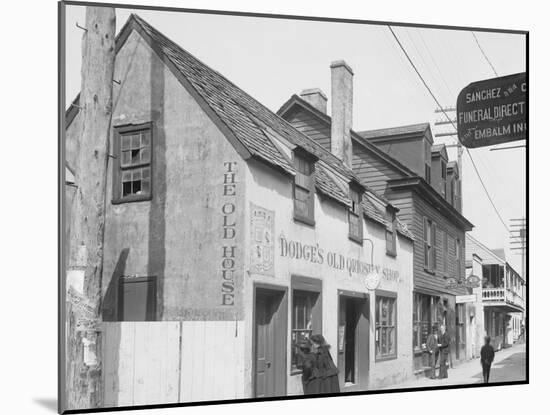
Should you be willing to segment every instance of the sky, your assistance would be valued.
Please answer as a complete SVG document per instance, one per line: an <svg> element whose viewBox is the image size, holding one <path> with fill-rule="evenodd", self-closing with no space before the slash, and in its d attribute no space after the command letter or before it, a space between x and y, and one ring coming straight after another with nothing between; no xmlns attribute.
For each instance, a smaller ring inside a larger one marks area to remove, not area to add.
<svg viewBox="0 0 550 415"><path fill-rule="evenodd" d="M450 131L452 126L435 126L434 122L445 117L434 112L437 106L385 25L322 22L124 9L116 9L117 33L133 11L186 50L223 75L274 112L292 95L309 88L321 88L330 99L330 62L343 59L354 69L353 129L359 131L425 122L430 122L434 134ZM470 31L401 27L393 26L395 32L428 85L443 107L455 107L458 93L469 83L494 77L494 71L483 55ZM469 150L491 198L509 230L511 219L524 217L526 210L526 148L493 151L488 147ZM471 234L490 248L505 248L507 259L517 271L521 273L521 256L510 251L509 233L495 212L474 170L470 156L464 151L462 157L463 215L476 226ZM481 32L474 33L499 77L525 71L526 44L524 35ZM85 6L66 6L66 99L69 104L79 92L82 30L75 26L85 24ZM434 138L435 143L454 144L455 137ZM448 149L450 159L456 159L456 146ZM525 143L517 142L498 146L506 147Z"/></svg>

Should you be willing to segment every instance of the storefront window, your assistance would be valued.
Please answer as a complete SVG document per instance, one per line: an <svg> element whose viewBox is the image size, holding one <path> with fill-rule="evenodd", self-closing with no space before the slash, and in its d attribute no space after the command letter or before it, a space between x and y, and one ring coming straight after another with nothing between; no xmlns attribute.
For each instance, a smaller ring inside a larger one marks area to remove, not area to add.
<svg viewBox="0 0 550 415"><path fill-rule="evenodd" d="M292 321L292 331L291 338L293 347L292 348L292 366L293 370L297 370L298 356L298 350L297 346L301 341L309 338L312 334L320 332L315 321L314 315L316 310L316 306L319 293L299 290L293 290Z"/></svg>
<svg viewBox="0 0 550 415"><path fill-rule="evenodd" d="M379 359L396 357L396 336L397 332L396 321L396 297L392 294L389 296L376 294L376 331L375 335L376 353L376 358Z"/></svg>
<svg viewBox="0 0 550 415"><path fill-rule="evenodd" d="M421 350L426 342L432 323L435 319L432 315L432 311L430 305L430 296L417 293L414 294L413 315L413 348L417 351Z"/></svg>

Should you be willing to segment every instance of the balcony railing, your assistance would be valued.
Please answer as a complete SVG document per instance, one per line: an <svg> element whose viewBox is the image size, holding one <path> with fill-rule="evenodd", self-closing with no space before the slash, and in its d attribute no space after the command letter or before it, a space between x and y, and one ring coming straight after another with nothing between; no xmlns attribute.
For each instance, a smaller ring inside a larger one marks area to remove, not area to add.
<svg viewBox="0 0 550 415"><path fill-rule="evenodd" d="M502 288L483 288L482 295L483 301L490 302L500 302L504 303L511 304L524 308L525 304L524 299L520 295L513 291L508 289Z"/></svg>

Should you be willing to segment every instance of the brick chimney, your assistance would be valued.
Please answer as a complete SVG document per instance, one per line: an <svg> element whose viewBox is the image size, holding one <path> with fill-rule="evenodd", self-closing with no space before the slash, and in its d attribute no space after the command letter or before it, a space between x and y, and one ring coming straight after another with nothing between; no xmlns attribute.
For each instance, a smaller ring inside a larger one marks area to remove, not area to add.
<svg viewBox="0 0 550 415"><path fill-rule="evenodd" d="M311 89L305 89L300 93L300 97L318 110L325 114L327 113L327 98L325 94L318 88Z"/></svg>
<svg viewBox="0 0 550 415"><path fill-rule="evenodd" d="M331 127L331 152L339 158L351 169L352 164L352 150L351 135L350 131L352 127L353 82L353 70L343 60L339 60L331 63L331 116L332 120Z"/></svg>

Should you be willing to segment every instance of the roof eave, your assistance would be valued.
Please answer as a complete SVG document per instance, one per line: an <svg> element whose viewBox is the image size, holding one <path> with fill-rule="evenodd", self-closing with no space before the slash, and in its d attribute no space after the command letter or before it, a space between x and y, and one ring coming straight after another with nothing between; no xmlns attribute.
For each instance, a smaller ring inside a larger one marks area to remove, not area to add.
<svg viewBox="0 0 550 415"><path fill-rule="evenodd" d="M466 231L471 231L475 226L469 221L459 212L453 207L450 204L419 176L409 178L388 180L388 187L392 189L405 188L413 188L424 195L429 197L431 201L436 202L438 206L444 209L449 214L448 217L456 223L457 223Z"/></svg>

